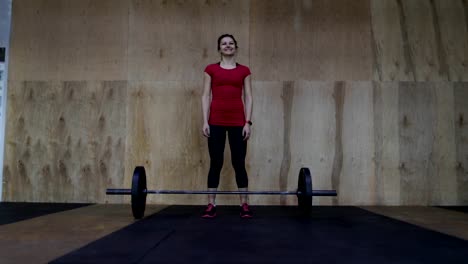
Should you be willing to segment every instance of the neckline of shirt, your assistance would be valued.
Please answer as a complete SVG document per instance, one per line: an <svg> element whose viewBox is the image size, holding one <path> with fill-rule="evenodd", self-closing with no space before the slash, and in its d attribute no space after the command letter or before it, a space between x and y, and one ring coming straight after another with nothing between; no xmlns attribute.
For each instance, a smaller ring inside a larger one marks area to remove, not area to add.
<svg viewBox="0 0 468 264"><path fill-rule="evenodd" d="M227 69L222 67L219 61L218 63L217 63L220 68L224 70L234 70L238 68L239 66L238 62L237 64L236 62L236 67L235 67L231 69Z"/></svg>

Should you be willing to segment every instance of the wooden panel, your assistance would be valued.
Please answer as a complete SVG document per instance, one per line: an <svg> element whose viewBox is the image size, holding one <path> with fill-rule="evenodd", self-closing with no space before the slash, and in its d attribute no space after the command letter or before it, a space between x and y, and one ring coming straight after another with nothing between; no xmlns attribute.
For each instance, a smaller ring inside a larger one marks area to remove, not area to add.
<svg viewBox="0 0 468 264"><path fill-rule="evenodd" d="M334 89L333 82L319 82L299 81L294 86L293 95L293 102L291 112L291 127L290 136L288 144L291 152L291 164L289 172L288 183L289 189L297 188L297 181L300 167L309 167L313 177L313 189L331 189L337 187L332 185L332 180L331 173L334 162L335 150L334 146L335 142L335 130L336 126L335 113ZM329 204L333 201L331 197L314 197L314 205ZM290 204L296 204L298 200L292 197L288 202ZM289 114L285 111L285 115Z"/></svg>
<svg viewBox="0 0 468 264"><path fill-rule="evenodd" d="M91 189L95 196L87 199L107 202L109 201L120 202L124 199L121 197L113 197L105 196L104 189L114 186L123 186L124 182L124 161L126 153L127 123L126 124L127 114L125 106L128 105L127 88L128 83L125 81L105 81L97 83L96 88L92 87L90 98L88 103L91 102L91 117L90 129L91 135L90 146L93 156L90 160L91 169L96 172L93 175L99 179L92 179L91 182L97 182L98 186L86 186L82 192L89 193L86 188ZM89 120L89 116L84 119ZM80 134L87 134L83 132ZM81 185L86 182L82 182Z"/></svg>
<svg viewBox="0 0 468 264"><path fill-rule="evenodd" d="M371 28L370 24L371 20L369 0L341 0L335 1L320 0L316 1L302 1L298 4L294 18L297 37L297 56L296 61L298 74L296 78L303 80L370 80L372 76Z"/></svg>
<svg viewBox="0 0 468 264"><path fill-rule="evenodd" d="M454 87L455 109L454 117L455 121L455 131L456 153L457 190L457 204L464 205L468 204L468 126L467 122L468 116L468 106L467 102L468 94L468 83L455 83Z"/></svg>
<svg viewBox="0 0 468 264"><path fill-rule="evenodd" d="M127 76L128 8L128 0L81 1L63 0L20 1L13 1L12 14L12 29L10 57L10 80L125 80Z"/></svg>
<svg viewBox="0 0 468 264"><path fill-rule="evenodd" d="M438 25L437 16L434 16L433 7L430 1L423 0L405 1L397 0L400 9L401 23L405 28L407 33L410 50L409 55L413 68L414 80L419 81L442 80L448 80L447 64L445 55L441 46L440 36L436 33L440 32Z"/></svg>
<svg viewBox="0 0 468 264"><path fill-rule="evenodd" d="M191 82L133 82L129 91L129 109L130 113L128 117L129 129L126 175L131 175L133 168L138 165L145 165L148 175L149 189L186 189L205 190L209 165L207 142L201 133L202 119L201 112L200 86ZM272 107L272 105L281 105L281 100L282 87L281 83L261 82L254 82L253 96L255 109L253 119L255 123L252 129L253 134L249 142L246 160L246 168L249 175L249 186L250 190L279 189L282 144L270 144L266 142L281 142L283 134L281 128L282 107ZM219 190L236 190L235 176L232 168L229 145L226 139L224 161ZM147 202L166 203L199 204L206 202L206 196L150 196ZM279 204L279 197L267 196L251 196L250 201L256 204ZM238 204L239 198L235 196L220 196L216 199L219 204ZM130 186L130 178L125 177L125 185ZM288 177L288 172L282 176ZM297 184L290 190L295 189Z"/></svg>
<svg viewBox="0 0 468 264"><path fill-rule="evenodd" d="M441 47L441 51L445 57L445 62L448 68L448 79L452 81L468 81L468 25L467 23L468 19L466 11L468 9L466 1L457 1L435 0L433 4L433 12L437 14L438 25L440 29Z"/></svg>
<svg viewBox="0 0 468 264"><path fill-rule="evenodd" d="M435 205L452 205L457 204L457 190L456 155L456 139L454 136L455 131L454 108L454 92L453 83L445 82L434 82L434 105L435 109L434 116L434 127L433 152L431 156L433 164L433 182L430 191L430 204Z"/></svg>
<svg viewBox="0 0 468 264"><path fill-rule="evenodd" d="M53 105L49 103L39 103L36 101L43 101L52 100L53 91L59 89L61 83L55 82L46 83L44 82L30 83L24 82L15 82L9 81L7 121L6 130L5 158L3 174L4 180L3 199L10 201L34 201L39 200L41 190L33 187L38 185L39 177L42 173L40 168L51 162L47 149L49 127L53 117L48 114L40 114L43 113L52 113ZM70 185L60 188L70 190ZM45 168L50 172L50 165Z"/></svg>
<svg viewBox="0 0 468 264"><path fill-rule="evenodd" d="M331 176L332 186L334 190L338 190L340 185L340 181L343 168L343 129L344 107L345 85L344 81L334 82L334 88L333 95L335 111L335 131L334 154L334 158L332 167ZM333 204L335 205L339 203L339 197L333 197ZM340 193L337 194L340 196Z"/></svg>
<svg viewBox="0 0 468 264"><path fill-rule="evenodd" d="M201 94L201 83L187 82L135 82L130 83L127 97L129 98L128 107L128 115L127 150L124 186L131 186L131 176L136 165L143 165L147 168L148 189L206 189L206 179L208 171L209 161L207 143L201 132L202 127ZM148 197L148 202L190 204L199 199L192 195L176 196L158 196L154 195ZM224 188L224 182L220 187Z"/></svg>
<svg viewBox="0 0 468 264"><path fill-rule="evenodd" d="M129 30L130 28L129 54L129 80L156 80L160 81L187 80L202 80L204 67L208 64L219 61L219 55L217 51L217 39L221 34L228 33L233 34L239 44L238 63L249 64L248 30L249 22L249 5L247 0L237 1L207 1L203 0L189 1L175 1L135 0L131 2Z"/></svg>
<svg viewBox="0 0 468 264"><path fill-rule="evenodd" d="M332 132L335 127L334 118L333 87L332 83L305 83L295 84L288 82L254 82L254 117L253 136L249 143L247 159L246 160L251 190L277 189L286 190L296 190L299 167L306 166L313 170L315 188L331 189L330 173L333 162L333 144L334 136ZM201 111L197 88L192 84L177 82L133 82L129 95L131 102L129 120L129 157L127 161L126 175L130 174L135 165L144 164L148 169L150 188L205 189L209 162L206 141L200 134L201 124ZM225 160L219 189L230 190L236 189L234 174L230 164L230 151L226 143ZM149 197L149 202L196 204L206 202L206 197L198 196ZM283 198L268 196L254 196L249 199L256 204L296 204L296 197ZM221 196L217 199L219 204L238 204L238 198L234 196ZM319 204L330 204L330 198L321 198L314 201ZM282 142L283 144L269 144L272 142ZM126 177L126 185L130 184Z"/></svg>
<svg viewBox="0 0 468 264"><path fill-rule="evenodd" d="M47 16L58 17L58 7L48 6L49 1L44 0L40 1L23 1L12 1L12 25L10 42L9 75L9 80L30 80L57 79L57 69L58 63L57 52L51 52L50 49L56 50L52 37L60 23L53 25L55 21L48 21Z"/></svg>
<svg viewBox="0 0 468 264"><path fill-rule="evenodd" d="M284 137L290 133L290 116L284 113L289 109L290 114L292 98L285 95L290 91L285 91L285 84L281 82L270 82L256 81L252 83L253 101L253 112L252 119L254 123L252 127L252 136L248 143L248 150L246 160L246 165L249 176L249 190L294 190L298 188L293 186L288 186L290 158L290 149L286 142L289 142L289 137ZM274 196L252 196L248 198L252 204L280 204L282 197ZM238 202L238 198L234 196L232 202ZM227 165L230 167L230 160L226 160ZM229 178L234 177L233 173ZM231 185L235 188L235 183Z"/></svg>
<svg viewBox="0 0 468 264"><path fill-rule="evenodd" d="M400 201L400 182L399 161L399 133L398 92L399 82L373 82L374 86L373 93L374 99L373 103L374 113L375 162L376 192L376 199L375 204L388 205L399 205Z"/></svg>
<svg viewBox="0 0 468 264"><path fill-rule="evenodd" d="M209 163L206 139L201 134L201 103L202 71L207 64L217 61L216 40L221 33L233 33L240 43L238 62L251 66L254 80L253 135L248 147L247 166L251 189L296 189L298 169L303 165L312 168L315 189L338 189L339 198L315 198L315 204L463 204L467 202L466 117L466 83L450 83L445 80L467 80L467 1L418 0L408 1L345 0L333 1L320 0L226 1L107 0L99 1L47 0L29 1L13 1L13 26L11 52L8 117L5 157L3 198L14 201L74 201L122 202L128 198L104 195L104 188L130 186L131 174L136 165L147 166L150 189L205 189ZM204 204L207 198L202 196L149 196L149 203ZM237 189L227 142L220 189L226 190ZM296 204L296 197L257 196L250 199L255 204ZM238 204L236 196L219 196L220 204ZM128 90L127 85L126 79L132 80Z"/></svg>
<svg viewBox="0 0 468 264"><path fill-rule="evenodd" d="M4 172L5 190L4 196L6 200L15 201L54 202L89 202L104 201L106 185L121 185L123 177L123 161L125 150L125 108L121 106L126 104L126 82L10 82L8 114L7 137Z"/></svg>
<svg viewBox="0 0 468 264"><path fill-rule="evenodd" d="M296 55L297 35L295 25L301 21L295 21L295 16L297 1L271 0L252 0L250 10L250 52L251 68L257 80L270 81L295 80L297 75L297 69L301 66L297 64Z"/></svg>
<svg viewBox="0 0 468 264"><path fill-rule="evenodd" d="M340 192L339 200L341 204L372 204L376 202L376 183L374 163L374 136L373 115L373 91L371 82L346 82L344 89L342 137L343 165L342 172L340 176L339 194Z"/></svg>
<svg viewBox="0 0 468 264"><path fill-rule="evenodd" d="M68 80L80 80L84 79L89 80L127 80L128 64L128 47L129 37L128 28L129 20L128 16L129 4L128 0L72 1L72 5L69 8L74 16L77 13L75 5L78 3L86 7L84 24L73 25L72 30L76 28L82 27L86 28L85 35L79 37L85 37L86 41L85 63L80 67L84 67L85 74L84 77L78 79L73 71L67 71L62 78ZM62 67L69 67L75 64L74 59L63 62ZM70 52L79 47L77 44L68 44ZM64 35L64 39L70 42L70 33Z"/></svg>
<svg viewBox="0 0 468 264"><path fill-rule="evenodd" d="M453 136L454 130L453 108L454 102L452 83L438 82L436 83L401 83L399 93L400 117L400 148L401 196L402 204L416 204L421 205L428 204L435 205L456 203L457 185L455 163L455 150L456 140Z"/></svg>
<svg viewBox="0 0 468 264"><path fill-rule="evenodd" d="M399 92L399 116L400 128L399 132L400 152L401 194L401 204L406 205L418 204L419 205L426 205L430 203L435 182L434 176L435 176L432 154L434 150L434 131L435 115L434 105L435 101L433 83L417 83L401 82Z"/></svg>
<svg viewBox="0 0 468 264"><path fill-rule="evenodd" d="M468 44L468 39L462 1L426 0L405 1L397 0L372 0L371 5L375 63L374 68L374 80L387 81L399 80L403 81L414 80L418 81L443 80L466 80L467 72L466 67Z"/></svg>
<svg viewBox="0 0 468 264"><path fill-rule="evenodd" d="M408 40L408 34L406 30L404 17L402 14L401 6L398 1L392 0L372 0L371 3L373 48L374 56L374 74L373 79L380 81L405 81L414 80L414 70L413 63L411 58Z"/></svg>
<svg viewBox="0 0 468 264"><path fill-rule="evenodd" d="M251 6L251 65L260 80L367 80L371 78L372 70L372 54L370 50L370 13L368 0L351 1L347 0L334 1L332 2L323 0L317 1L269 1L253 0Z"/></svg>

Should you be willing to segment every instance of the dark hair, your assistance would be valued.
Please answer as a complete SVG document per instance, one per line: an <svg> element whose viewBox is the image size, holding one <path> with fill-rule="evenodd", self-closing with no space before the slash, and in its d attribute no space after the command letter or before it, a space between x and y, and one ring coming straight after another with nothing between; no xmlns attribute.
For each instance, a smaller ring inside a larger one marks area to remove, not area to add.
<svg viewBox="0 0 468 264"><path fill-rule="evenodd" d="M236 50L238 48L236 39L235 39L233 35L228 34L225 34L221 35L218 39L218 43L217 41L218 45L217 48L219 52L220 48L221 40L225 37L229 37L233 39L235 46Z"/></svg>

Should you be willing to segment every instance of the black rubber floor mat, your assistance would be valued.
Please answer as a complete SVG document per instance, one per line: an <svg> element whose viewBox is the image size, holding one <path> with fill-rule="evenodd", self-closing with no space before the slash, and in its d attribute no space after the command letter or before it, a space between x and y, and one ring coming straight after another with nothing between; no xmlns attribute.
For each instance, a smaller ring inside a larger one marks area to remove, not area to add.
<svg viewBox="0 0 468 264"><path fill-rule="evenodd" d="M468 257L468 241L446 235L353 207L315 207L311 215L307 217L298 214L295 207L281 207L277 206L253 207L254 219L240 219L238 206L218 206L218 216L214 219L203 219L199 217L203 206L173 206L142 220L58 259L52 263L283 263L444 263L464 263Z"/></svg>

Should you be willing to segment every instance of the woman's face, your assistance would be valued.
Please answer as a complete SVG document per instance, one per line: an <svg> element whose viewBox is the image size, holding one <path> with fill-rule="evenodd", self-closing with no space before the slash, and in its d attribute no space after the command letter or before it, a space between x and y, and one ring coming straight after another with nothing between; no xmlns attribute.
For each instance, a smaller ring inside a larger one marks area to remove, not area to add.
<svg viewBox="0 0 468 264"><path fill-rule="evenodd" d="M230 37L225 37L221 39L220 44L220 53L223 55L229 56L230 55L234 55L236 51L236 47L234 40Z"/></svg>

